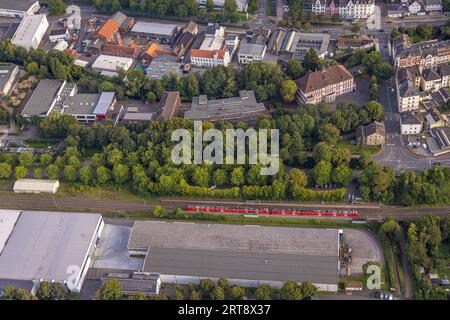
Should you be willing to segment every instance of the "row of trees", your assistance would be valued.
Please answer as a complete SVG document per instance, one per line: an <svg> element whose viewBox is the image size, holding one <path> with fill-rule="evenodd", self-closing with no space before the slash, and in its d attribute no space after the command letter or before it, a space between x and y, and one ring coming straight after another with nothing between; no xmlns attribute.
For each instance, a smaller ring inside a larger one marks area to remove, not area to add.
<svg viewBox="0 0 450 320"><path fill-rule="evenodd" d="M246 289L237 285L230 285L226 278L220 278L216 283L210 279L201 279L198 285L189 284L186 288L180 285L175 285L174 292L170 299L177 300L239 300L248 295ZM273 299L292 300L300 300L309 299L317 294L318 290L314 285L309 282L298 283L294 281L286 281L280 290L276 290L265 284L260 285L254 292L255 298L259 300L269 300ZM97 299L102 300L119 300L125 298L122 293L122 288L119 281L112 279L105 282L103 286L97 292ZM155 297L145 297L141 292L133 296L127 298L134 300L159 299L169 299L166 295L160 294Z"/></svg>
<svg viewBox="0 0 450 320"><path fill-rule="evenodd" d="M0 299L9 300L59 300L78 299L78 295L75 293L70 293L66 286L59 282L52 282L42 281L39 285L39 287L36 292L36 295L31 294L30 292L24 289L20 288L11 287L6 287L3 291L3 295Z"/></svg>
<svg viewBox="0 0 450 320"><path fill-rule="evenodd" d="M441 169L436 164L433 168L425 170L418 175L413 172L403 172L397 178L390 167L382 167L377 164L371 164L363 170L359 179L360 189L363 198L386 203L392 203L396 202L402 205L408 206L424 204L445 204L450 202L449 194L450 186L449 182L450 176L450 168L446 167Z"/></svg>
<svg viewBox="0 0 450 320"><path fill-rule="evenodd" d="M162 17L171 16L180 17L197 16L199 4L197 0L147 0L143 1L137 0L128 0L124 1L114 0L91 0L96 9L114 12L118 11L121 7L129 10L134 13L146 14L156 17ZM238 7L235 0L224 0L223 9L218 17L223 21L228 21L235 22L239 20ZM206 5L206 10L211 12L214 7L214 4L212 0L207 0ZM249 10L256 10L255 7L259 4L254 0L249 3Z"/></svg>
<svg viewBox="0 0 450 320"><path fill-rule="evenodd" d="M407 239L408 243L407 250L408 260L412 267L412 272L416 282L415 293L417 299L447 299L447 293L441 288L433 288L429 279L424 276L420 271L420 266L431 272L436 272L440 274L444 274L447 266L447 262L450 257L448 247L450 244L450 217L445 217L441 218L433 216L426 216L415 220L408 225L407 234Z"/></svg>
<svg viewBox="0 0 450 320"><path fill-rule="evenodd" d="M407 27L400 27L391 31L391 38L396 38L402 34L406 34L412 39L413 43L416 43L433 39L435 39L441 36L444 40L450 36L449 27L450 25L449 20L445 25L441 26L434 26L426 24L420 24L416 26L405 28Z"/></svg>

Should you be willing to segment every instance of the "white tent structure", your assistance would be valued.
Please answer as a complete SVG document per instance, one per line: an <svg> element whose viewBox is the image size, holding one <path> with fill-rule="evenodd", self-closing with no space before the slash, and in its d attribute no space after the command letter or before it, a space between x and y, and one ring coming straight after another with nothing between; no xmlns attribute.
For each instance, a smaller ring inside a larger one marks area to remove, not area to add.
<svg viewBox="0 0 450 320"><path fill-rule="evenodd" d="M13 189L15 193L51 193L55 194L59 187L59 180L30 179L18 179L15 183Z"/></svg>

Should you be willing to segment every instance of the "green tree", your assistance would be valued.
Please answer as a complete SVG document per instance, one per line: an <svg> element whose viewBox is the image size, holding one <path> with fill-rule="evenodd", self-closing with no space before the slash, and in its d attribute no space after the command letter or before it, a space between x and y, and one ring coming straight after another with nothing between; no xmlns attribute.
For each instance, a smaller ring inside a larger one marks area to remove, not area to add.
<svg viewBox="0 0 450 320"><path fill-rule="evenodd" d="M24 152L19 155L19 162L21 166L27 167L34 163L34 157L33 153L29 152Z"/></svg>
<svg viewBox="0 0 450 320"><path fill-rule="evenodd" d="M53 164L52 164L47 167L46 171L49 178L50 179L54 180L58 180L60 177L60 169L57 165Z"/></svg>
<svg viewBox="0 0 450 320"><path fill-rule="evenodd" d="M48 0L48 5L49 11L51 15L60 15L65 14L66 11L64 2L61 0Z"/></svg>
<svg viewBox="0 0 450 320"><path fill-rule="evenodd" d="M318 135L319 141L325 142L326 143L332 145L336 144L337 142L340 138L340 132L338 128L332 124L330 123L326 123L320 127L318 131Z"/></svg>
<svg viewBox="0 0 450 320"><path fill-rule="evenodd" d="M111 178L110 170L104 166L101 166L96 169L97 178L99 183L102 184L106 184Z"/></svg>
<svg viewBox="0 0 450 320"><path fill-rule="evenodd" d="M129 176L129 170L128 166L121 164L117 164L113 166L112 175L112 176L114 180L117 184L122 184L126 182L128 180Z"/></svg>
<svg viewBox="0 0 450 320"><path fill-rule="evenodd" d="M369 115L372 120L381 121L383 120L384 116L384 109L382 105L379 102L375 101L371 101L366 105L366 109Z"/></svg>
<svg viewBox="0 0 450 320"><path fill-rule="evenodd" d="M305 55L302 65L307 70L313 71L317 71L322 69L323 63L320 58L312 47Z"/></svg>
<svg viewBox="0 0 450 320"><path fill-rule="evenodd" d="M46 166L50 165L53 159L52 155L50 153L46 152L45 152L40 155L39 160L42 165Z"/></svg>
<svg viewBox="0 0 450 320"><path fill-rule="evenodd" d="M21 179L25 178L28 174L28 169L23 166L17 166L15 169L15 175L16 179Z"/></svg>
<svg viewBox="0 0 450 320"><path fill-rule="evenodd" d="M345 186L351 181L352 177L352 171L347 165L343 164L336 167L333 170L333 175L332 173L334 183L341 185L341 186Z"/></svg>
<svg viewBox="0 0 450 320"><path fill-rule="evenodd" d="M52 290L51 285L50 283L46 281L42 281L39 285L39 287L36 292L36 295L39 300L51 300L52 298Z"/></svg>
<svg viewBox="0 0 450 320"><path fill-rule="evenodd" d="M289 103L292 102L296 99L297 90L297 86L294 80L286 80L282 82L281 91L281 96L284 101Z"/></svg>
<svg viewBox="0 0 450 320"><path fill-rule="evenodd" d="M99 300L120 300L122 297L122 287L121 283L117 280L113 279L109 279L98 289L96 297Z"/></svg>
<svg viewBox="0 0 450 320"><path fill-rule="evenodd" d="M80 174L79 172L81 182L85 185L89 185L91 182L93 178L93 172L91 166L85 166L80 169Z"/></svg>
<svg viewBox="0 0 450 320"><path fill-rule="evenodd" d="M271 287L267 284L261 284L255 291L255 296L257 300L270 300L272 299L273 291Z"/></svg>
<svg viewBox="0 0 450 320"><path fill-rule="evenodd" d="M297 282L293 281L286 281L280 290L280 296L282 300L300 300L303 298L301 289Z"/></svg>
<svg viewBox="0 0 450 320"><path fill-rule="evenodd" d="M302 293L303 299L309 299L314 296L317 295L318 289L316 286L309 282L302 282L300 286L300 287Z"/></svg>
<svg viewBox="0 0 450 320"><path fill-rule="evenodd" d="M322 160L313 167L311 174L313 179L316 185L320 186L324 186L330 183L331 179L332 167L331 163L326 161Z"/></svg>
<svg viewBox="0 0 450 320"><path fill-rule="evenodd" d="M304 71L302 65L298 60L294 59L287 60L285 72L288 77L292 79L296 79L300 77L304 74Z"/></svg>
<svg viewBox="0 0 450 320"><path fill-rule="evenodd" d="M358 25L355 25L351 27L351 31L354 33L359 33L361 29L362 28Z"/></svg>
<svg viewBox="0 0 450 320"><path fill-rule="evenodd" d="M194 171L193 175L192 176L192 181L194 184L195 185L204 187L208 187L209 186L210 174L208 169L204 167L197 167Z"/></svg>
<svg viewBox="0 0 450 320"><path fill-rule="evenodd" d="M214 4L213 0L207 0L206 3L206 7L208 11L212 11L214 8Z"/></svg>
<svg viewBox="0 0 450 320"><path fill-rule="evenodd" d="M43 173L42 168L35 168L34 171L34 178L38 179L42 179L43 175Z"/></svg>
<svg viewBox="0 0 450 320"><path fill-rule="evenodd" d="M70 165L68 165L64 167L64 176L67 181L72 182L76 180L77 178L77 170L74 166Z"/></svg>
<svg viewBox="0 0 450 320"><path fill-rule="evenodd" d="M398 241L398 240L400 233L400 227L396 220L394 218L390 218L384 222L381 226L379 231L381 236L382 237L391 241L394 242Z"/></svg>
<svg viewBox="0 0 450 320"><path fill-rule="evenodd" d="M234 168L231 174L231 179L230 181L232 185L237 186L243 185L245 183L244 170L242 167L237 167L235 168Z"/></svg>
<svg viewBox="0 0 450 320"><path fill-rule="evenodd" d="M197 291L193 290L195 291L192 291L190 296L190 300L201 300L202 298L201 294Z"/></svg>
<svg viewBox="0 0 450 320"><path fill-rule="evenodd" d="M238 300L242 298L245 294L245 289L237 285L235 285L230 287L228 293L231 298L235 300Z"/></svg>
<svg viewBox="0 0 450 320"><path fill-rule="evenodd" d="M157 205L153 208L153 213L152 211L153 216L159 218L163 218L167 216L167 212L161 206Z"/></svg>
<svg viewBox="0 0 450 320"><path fill-rule="evenodd" d="M39 66L37 62L33 61L33 62L28 63L26 67L27 72L28 72L33 75L34 75L38 74L39 70Z"/></svg>
<svg viewBox="0 0 450 320"><path fill-rule="evenodd" d="M302 170L295 168L294 168L289 171L288 179L289 183L289 189L292 190L297 190L302 189L306 187L308 183L308 179L306 175Z"/></svg>
<svg viewBox="0 0 450 320"><path fill-rule="evenodd" d="M229 286L228 280L227 279L222 277L223 278L219 278L218 281L217 285L222 288L226 291L228 290Z"/></svg>
<svg viewBox="0 0 450 320"><path fill-rule="evenodd" d="M11 176L12 170L11 165L7 163L3 162L1 163L0 164L0 179L7 179Z"/></svg>
<svg viewBox="0 0 450 320"><path fill-rule="evenodd" d="M213 179L214 185L218 186L219 187L224 186L227 182L227 174L225 170L221 169L217 169L214 173L213 175Z"/></svg>
<svg viewBox="0 0 450 320"><path fill-rule="evenodd" d="M211 292L211 299L214 300L224 300L225 298L225 293L223 288L219 287L215 287Z"/></svg>

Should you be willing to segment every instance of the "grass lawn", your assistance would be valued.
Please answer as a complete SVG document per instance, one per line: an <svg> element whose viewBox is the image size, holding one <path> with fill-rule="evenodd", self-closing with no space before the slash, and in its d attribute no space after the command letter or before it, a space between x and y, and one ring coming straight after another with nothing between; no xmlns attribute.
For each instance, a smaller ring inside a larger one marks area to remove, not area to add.
<svg viewBox="0 0 450 320"><path fill-rule="evenodd" d="M28 139L23 142L29 147L36 148L46 148L50 146L55 145L60 141L56 139Z"/></svg>
<svg viewBox="0 0 450 320"><path fill-rule="evenodd" d="M352 154L360 154L364 151L366 151L370 154L372 154L372 155L377 153L381 150L381 146L360 146L351 144L349 140L345 139L343 140L339 140L337 144L339 146L345 147L349 149Z"/></svg>

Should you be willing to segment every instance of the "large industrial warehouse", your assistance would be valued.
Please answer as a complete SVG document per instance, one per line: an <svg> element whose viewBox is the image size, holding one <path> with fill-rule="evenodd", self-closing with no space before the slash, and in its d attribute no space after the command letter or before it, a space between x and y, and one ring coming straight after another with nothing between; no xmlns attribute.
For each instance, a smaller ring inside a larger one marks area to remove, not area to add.
<svg viewBox="0 0 450 320"><path fill-rule="evenodd" d="M71 291L80 291L87 271L91 263L91 257L96 246L97 241L101 234L104 224L101 214L27 211L13 210L0 210L0 293L5 287L10 286L27 289L34 293L39 286L41 280L65 283Z"/></svg>
<svg viewBox="0 0 450 320"><path fill-rule="evenodd" d="M137 254L146 255L143 271L160 274L163 283L197 283L204 277L215 279L226 277L231 283L249 287L256 287L263 283L267 283L274 287L281 287L282 283L288 280L303 281L310 281L323 291L338 291L339 251L339 231L335 229L318 229L251 226L173 222L147 221L135 221L128 245L129 254Z"/></svg>

